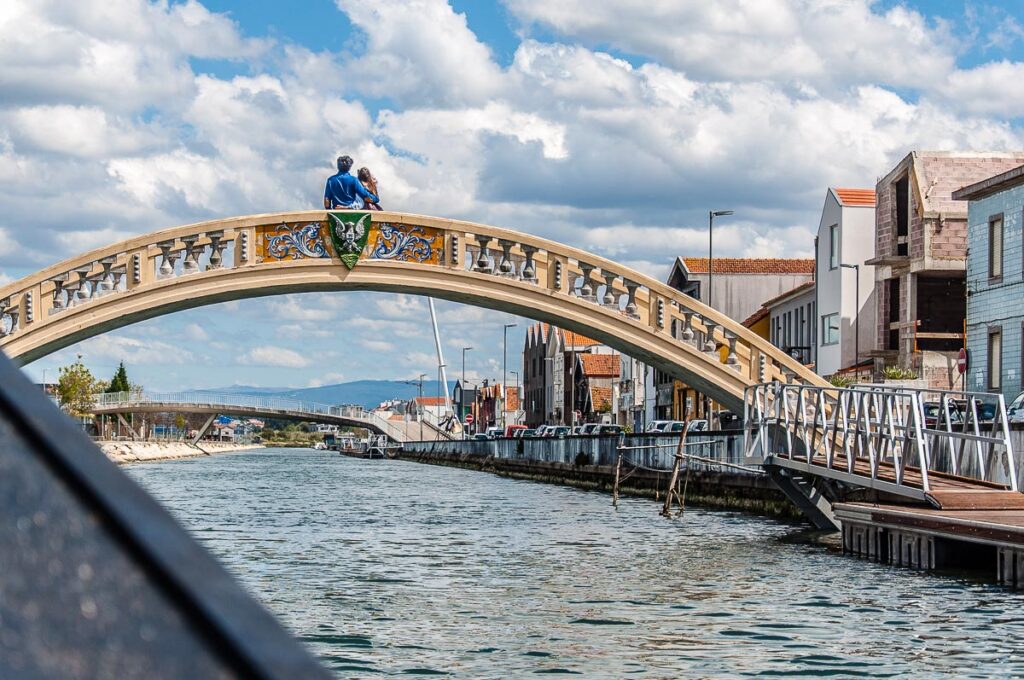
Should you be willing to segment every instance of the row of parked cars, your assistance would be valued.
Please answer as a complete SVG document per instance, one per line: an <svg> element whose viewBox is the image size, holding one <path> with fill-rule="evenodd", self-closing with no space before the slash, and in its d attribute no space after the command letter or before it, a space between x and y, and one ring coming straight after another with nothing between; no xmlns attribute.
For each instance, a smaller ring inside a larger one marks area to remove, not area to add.
<svg viewBox="0 0 1024 680"><path fill-rule="evenodd" d="M622 434L623 429L620 425L599 423L589 423L572 427L563 425L542 425L534 429L523 425L510 425L503 429L499 427L489 427L486 432L474 434L470 438L477 440L486 440L504 438L540 437L549 438L557 438L571 436L616 436ZM665 420L657 420L649 423L645 431L647 433L681 433L685 425L685 421ZM708 420L699 419L691 422L690 432L708 431Z"/></svg>

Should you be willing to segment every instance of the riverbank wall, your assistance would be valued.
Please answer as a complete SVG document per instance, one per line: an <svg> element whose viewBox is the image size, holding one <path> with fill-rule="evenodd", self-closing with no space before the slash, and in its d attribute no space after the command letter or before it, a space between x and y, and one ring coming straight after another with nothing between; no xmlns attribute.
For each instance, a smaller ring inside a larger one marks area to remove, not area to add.
<svg viewBox="0 0 1024 680"><path fill-rule="evenodd" d="M263 448L261 444L240 444L228 442L205 442L195 445L184 442L144 442L122 441L98 441L97 444L109 459L118 464L124 464L179 459L236 451Z"/></svg>
<svg viewBox="0 0 1024 680"><path fill-rule="evenodd" d="M620 444L619 437L574 436L563 438L540 438L420 442L405 442L399 457L406 460L478 470L513 478L566 485L607 492L613 491ZM742 432L726 431L691 436L680 469L678 491L685 491L685 505L747 511L780 518L797 519L801 514L760 469L743 465ZM620 494L664 499L679 438L675 435L668 436L639 434L624 436L621 442Z"/></svg>

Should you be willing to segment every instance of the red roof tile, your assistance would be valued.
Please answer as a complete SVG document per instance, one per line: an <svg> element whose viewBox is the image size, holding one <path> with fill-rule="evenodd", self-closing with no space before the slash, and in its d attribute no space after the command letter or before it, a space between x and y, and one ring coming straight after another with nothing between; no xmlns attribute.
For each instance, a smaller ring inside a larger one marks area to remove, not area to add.
<svg viewBox="0 0 1024 680"><path fill-rule="evenodd" d="M789 290L766 301L762 305L763 309L767 310L775 303L788 297L814 287L815 283L814 281L807 281Z"/></svg>
<svg viewBox="0 0 1024 680"><path fill-rule="evenodd" d="M621 364L619 355L604 354L580 354L579 356L582 363L584 375L590 377L616 377L620 376Z"/></svg>
<svg viewBox="0 0 1024 680"><path fill-rule="evenodd" d="M742 325L748 328L752 327L755 324L769 315L769 311L767 307L762 306L746 319L742 323Z"/></svg>
<svg viewBox="0 0 1024 680"><path fill-rule="evenodd" d="M446 401L444 397L415 397L413 401L422 406L442 406L446 404Z"/></svg>
<svg viewBox="0 0 1024 680"><path fill-rule="evenodd" d="M776 258L714 258L714 273L729 274L812 274L814 269L814 259ZM708 258L696 257L684 257L683 260L688 270L694 274L708 274Z"/></svg>
<svg viewBox="0 0 1024 680"><path fill-rule="evenodd" d="M847 206L876 206L876 195L874 189L838 188L833 187L833 190L841 204Z"/></svg>
<svg viewBox="0 0 1024 680"><path fill-rule="evenodd" d="M570 331L559 329L562 334L563 339L566 345L573 346L580 346L587 347L600 344L599 342L577 333Z"/></svg>

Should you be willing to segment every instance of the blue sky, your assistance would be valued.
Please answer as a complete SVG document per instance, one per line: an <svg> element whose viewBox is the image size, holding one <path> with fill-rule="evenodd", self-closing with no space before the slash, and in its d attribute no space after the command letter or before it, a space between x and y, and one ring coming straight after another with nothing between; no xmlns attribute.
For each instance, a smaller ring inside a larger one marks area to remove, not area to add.
<svg viewBox="0 0 1024 680"><path fill-rule="evenodd" d="M704 253L706 210L727 207L737 215L716 229L716 254L739 256L806 256L828 185L870 186L910 149L1024 149L1024 13L1021 3L881 0L561 1L325 0L277 1L7 0L0 13L0 282L14 279L77 253L137 234L200 219L316 206L333 157L345 150L376 170L387 207L525 229L620 260L662 278L674 256ZM123 359L138 382L159 389L246 384L300 386L364 378L404 378L435 370L426 306L419 297L334 293L254 300L177 313L94 338L31 365L36 378L80 354L103 376ZM502 315L442 302L439 306L448 364L460 369L460 347L471 346L466 370L471 377L500 377ZM519 324L508 345L517 352L528 320L510 320Z"/></svg>

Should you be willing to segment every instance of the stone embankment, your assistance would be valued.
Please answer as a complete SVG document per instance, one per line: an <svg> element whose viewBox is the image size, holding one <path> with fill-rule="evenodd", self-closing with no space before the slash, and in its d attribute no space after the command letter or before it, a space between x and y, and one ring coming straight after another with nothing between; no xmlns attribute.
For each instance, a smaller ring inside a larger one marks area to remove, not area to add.
<svg viewBox="0 0 1024 680"><path fill-rule="evenodd" d="M118 464L123 464L187 458L234 451L264 448L258 444L238 444L227 442L201 442L198 446L183 442L143 442L121 441L104 441L97 443L110 460Z"/></svg>

